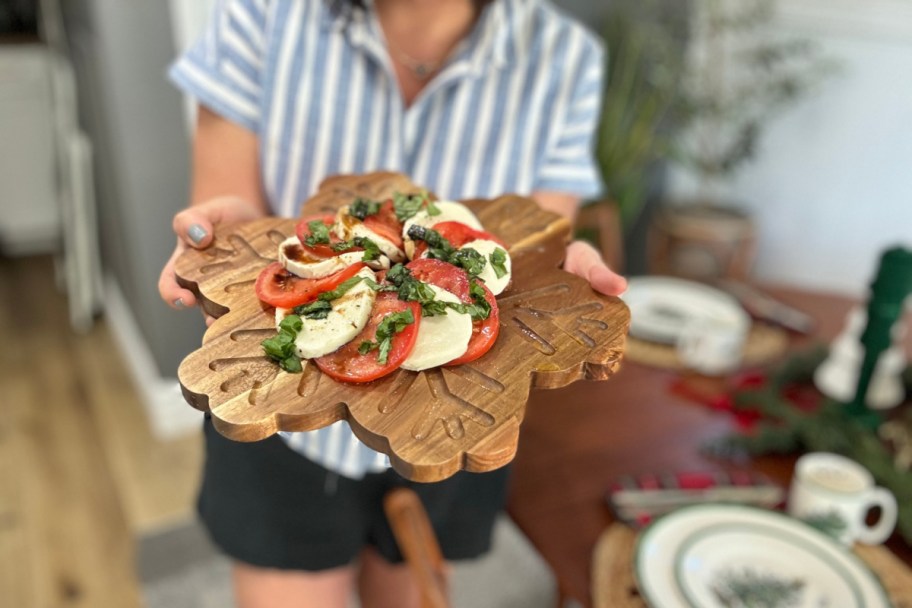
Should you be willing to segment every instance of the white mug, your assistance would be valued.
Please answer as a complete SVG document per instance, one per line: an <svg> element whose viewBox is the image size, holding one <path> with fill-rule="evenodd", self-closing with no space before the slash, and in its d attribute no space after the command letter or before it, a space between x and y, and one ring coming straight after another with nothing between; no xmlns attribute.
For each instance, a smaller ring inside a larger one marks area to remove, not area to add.
<svg viewBox="0 0 912 608"><path fill-rule="evenodd" d="M687 321L678 336L676 345L679 358L688 368L710 375L727 373L736 370L741 361L743 348L750 321L738 322L726 319L701 318Z"/></svg>
<svg viewBox="0 0 912 608"><path fill-rule="evenodd" d="M837 454L822 452L805 454L797 461L788 499L788 513L794 517L813 523L821 527L836 524L835 534L840 541L849 545L856 541L866 544L880 544L888 538L897 523L897 504L894 495L884 488L875 486L873 478L869 471L857 462ZM880 507L881 513L878 521L872 526L867 525L866 517L871 507Z"/></svg>

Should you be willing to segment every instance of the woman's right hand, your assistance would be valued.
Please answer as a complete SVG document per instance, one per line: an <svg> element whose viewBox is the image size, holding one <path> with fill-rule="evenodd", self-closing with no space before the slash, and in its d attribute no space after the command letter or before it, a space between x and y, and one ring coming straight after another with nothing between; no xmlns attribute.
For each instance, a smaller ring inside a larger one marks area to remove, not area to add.
<svg viewBox="0 0 912 608"><path fill-rule="evenodd" d="M200 204L194 205L176 214L173 221L173 229L177 236L177 243L174 251L161 272L158 285L160 296L168 305L175 309L189 308L198 305L194 293L178 285L174 271L175 260L189 248L203 249L211 244L215 227L220 224L258 219L265 214L257 206L238 197L225 196L212 199ZM212 318L207 317L207 324L211 324Z"/></svg>

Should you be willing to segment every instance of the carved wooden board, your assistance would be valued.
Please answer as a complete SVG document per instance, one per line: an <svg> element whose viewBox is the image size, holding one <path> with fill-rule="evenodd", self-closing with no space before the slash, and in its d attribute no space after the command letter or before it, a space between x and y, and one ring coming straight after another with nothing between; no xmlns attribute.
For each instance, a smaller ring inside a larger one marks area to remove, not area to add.
<svg viewBox="0 0 912 608"><path fill-rule="evenodd" d="M410 480L439 481L462 469L477 472L493 470L512 461L530 388L557 388L581 379L606 380L619 366L630 316L621 300L596 294L584 280L559 269L570 228L568 221L538 207L533 200L508 195L491 201L466 201L487 229L507 242L513 262L513 284L499 297L501 333L494 347L483 357L467 365L416 372L401 370L364 386L336 382L305 361L303 374L286 373L264 355L259 342L275 334L274 311L259 302L252 287L262 268L276 259L278 242L294 234L295 220L272 218L217 228L214 244L204 251L188 251L177 262L176 271L180 282L197 293L205 310L218 318L205 334L202 347L184 359L178 373L186 400L199 410L210 411L217 431L239 442L260 440L280 431L314 430L346 418L358 438L372 448L388 454L395 469ZM395 191L408 192L419 190L400 174L335 177L323 183L317 195L308 201L303 214L334 209L358 196L383 200Z"/></svg>

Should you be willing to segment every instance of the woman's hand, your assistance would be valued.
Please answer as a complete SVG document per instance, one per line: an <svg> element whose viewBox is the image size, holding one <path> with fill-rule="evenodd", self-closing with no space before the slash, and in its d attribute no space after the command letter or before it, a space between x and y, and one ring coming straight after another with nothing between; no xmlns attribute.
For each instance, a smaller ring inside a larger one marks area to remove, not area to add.
<svg viewBox="0 0 912 608"><path fill-rule="evenodd" d="M174 251L161 272L158 285L160 296L171 308L180 309L189 308L197 305L196 298L192 292L180 286L176 280L174 269L176 259L190 247L202 249L211 244L215 227L223 223L253 220L263 216L263 211L253 204L237 197L226 196L212 199L184 210L176 214L173 221L173 229L177 236L177 243ZM211 323L212 318L207 318L207 324Z"/></svg>
<svg viewBox="0 0 912 608"><path fill-rule="evenodd" d="M617 296L623 293L627 287L627 282L625 278L609 269L596 249L584 241L573 241L567 248L567 252L563 269L587 280L594 290L606 295Z"/></svg>

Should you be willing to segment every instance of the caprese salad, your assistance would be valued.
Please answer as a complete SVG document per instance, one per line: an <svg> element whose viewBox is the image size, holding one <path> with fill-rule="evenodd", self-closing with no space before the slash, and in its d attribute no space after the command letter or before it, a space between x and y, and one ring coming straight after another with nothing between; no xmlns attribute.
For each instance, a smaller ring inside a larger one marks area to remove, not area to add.
<svg viewBox="0 0 912 608"><path fill-rule="evenodd" d="M255 286L257 297L275 310L277 335L261 342L265 353L288 372L302 372L302 360L310 359L326 374L339 381L362 383L382 377L399 368L420 371L438 366L463 364L483 356L493 345L500 330L496 297L508 287L511 279L511 261L505 243L485 230L470 209L458 202L431 201L426 194L395 194L390 200L376 201L357 198L333 215L303 218L297 225L296 234L278 245L278 260L261 271Z"/></svg>

